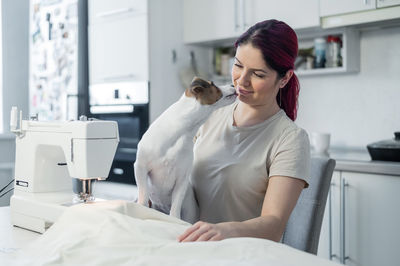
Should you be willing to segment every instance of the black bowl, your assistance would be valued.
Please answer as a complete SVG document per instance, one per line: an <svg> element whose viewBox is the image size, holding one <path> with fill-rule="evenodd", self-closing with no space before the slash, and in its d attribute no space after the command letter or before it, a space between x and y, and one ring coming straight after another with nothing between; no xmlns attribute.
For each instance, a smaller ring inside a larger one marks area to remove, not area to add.
<svg viewBox="0 0 400 266"><path fill-rule="evenodd" d="M372 160L391 161L396 162L400 162L400 131L396 131L398 132L394 132L394 139L384 140L374 143L369 144L368 143L367 148L372 159Z"/></svg>
<svg viewBox="0 0 400 266"><path fill-rule="evenodd" d="M373 161L374 160L387 161L400 162L400 148L384 148L376 147L369 145L367 145L367 148L370 155Z"/></svg>

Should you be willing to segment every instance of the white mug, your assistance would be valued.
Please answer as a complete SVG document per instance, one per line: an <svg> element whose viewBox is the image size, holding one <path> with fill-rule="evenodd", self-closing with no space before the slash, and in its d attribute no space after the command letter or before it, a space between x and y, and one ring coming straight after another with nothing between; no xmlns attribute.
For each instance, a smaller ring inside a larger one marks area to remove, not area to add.
<svg viewBox="0 0 400 266"><path fill-rule="evenodd" d="M328 133L312 132L310 135L310 139L311 145L315 152L319 154L324 154L328 153L328 151L330 144L330 134Z"/></svg>

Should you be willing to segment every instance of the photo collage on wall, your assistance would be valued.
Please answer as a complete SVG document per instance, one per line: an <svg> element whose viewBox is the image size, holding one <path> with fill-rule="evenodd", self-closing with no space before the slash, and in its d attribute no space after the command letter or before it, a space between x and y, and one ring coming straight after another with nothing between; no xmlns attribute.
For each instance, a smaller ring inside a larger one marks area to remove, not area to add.
<svg viewBox="0 0 400 266"><path fill-rule="evenodd" d="M63 121L77 118L78 70L78 0L32 0L30 8L30 67L29 71L30 111L31 115L38 115L39 120L50 121L58 120Z"/></svg>

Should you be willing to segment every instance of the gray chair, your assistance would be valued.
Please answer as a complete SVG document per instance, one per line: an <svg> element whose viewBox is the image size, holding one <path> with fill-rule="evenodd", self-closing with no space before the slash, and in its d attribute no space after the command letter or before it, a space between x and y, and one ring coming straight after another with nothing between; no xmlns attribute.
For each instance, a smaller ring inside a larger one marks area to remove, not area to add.
<svg viewBox="0 0 400 266"><path fill-rule="evenodd" d="M336 163L335 160L325 157L311 157L311 174L308 188L303 190L291 215L286 226L282 239L282 243L286 244L300 250L314 254L318 253L317 252L321 228L324 212L333 172Z"/></svg>

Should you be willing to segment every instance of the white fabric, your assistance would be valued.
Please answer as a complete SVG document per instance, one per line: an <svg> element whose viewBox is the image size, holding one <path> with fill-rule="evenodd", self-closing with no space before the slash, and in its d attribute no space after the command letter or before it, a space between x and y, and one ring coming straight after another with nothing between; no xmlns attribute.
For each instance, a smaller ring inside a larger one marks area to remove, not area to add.
<svg viewBox="0 0 400 266"><path fill-rule="evenodd" d="M269 176L286 176L301 179L307 181L310 175L310 151L307 133L288 118L283 110L264 121L255 125L246 127L237 127L233 125L233 112L238 102L235 104L216 110L198 132L194 149L194 159L191 182L199 207L200 220L215 223L227 221L243 221L260 216L268 183Z"/></svg>
<svg viewBox="0 0 400 266"><path fill-rule="evenodd" d="M326 260L294 249L285 245L262 239L248 238L236 238L213 242L202 242L180 243L175 239L190 225L182 221L137 204L120 201L111 201L87 205L81 205L70 207L50 229L27 247L16 253L5 265L104 265L211 265L296 265L319 266L338 265Z"/></svg>

